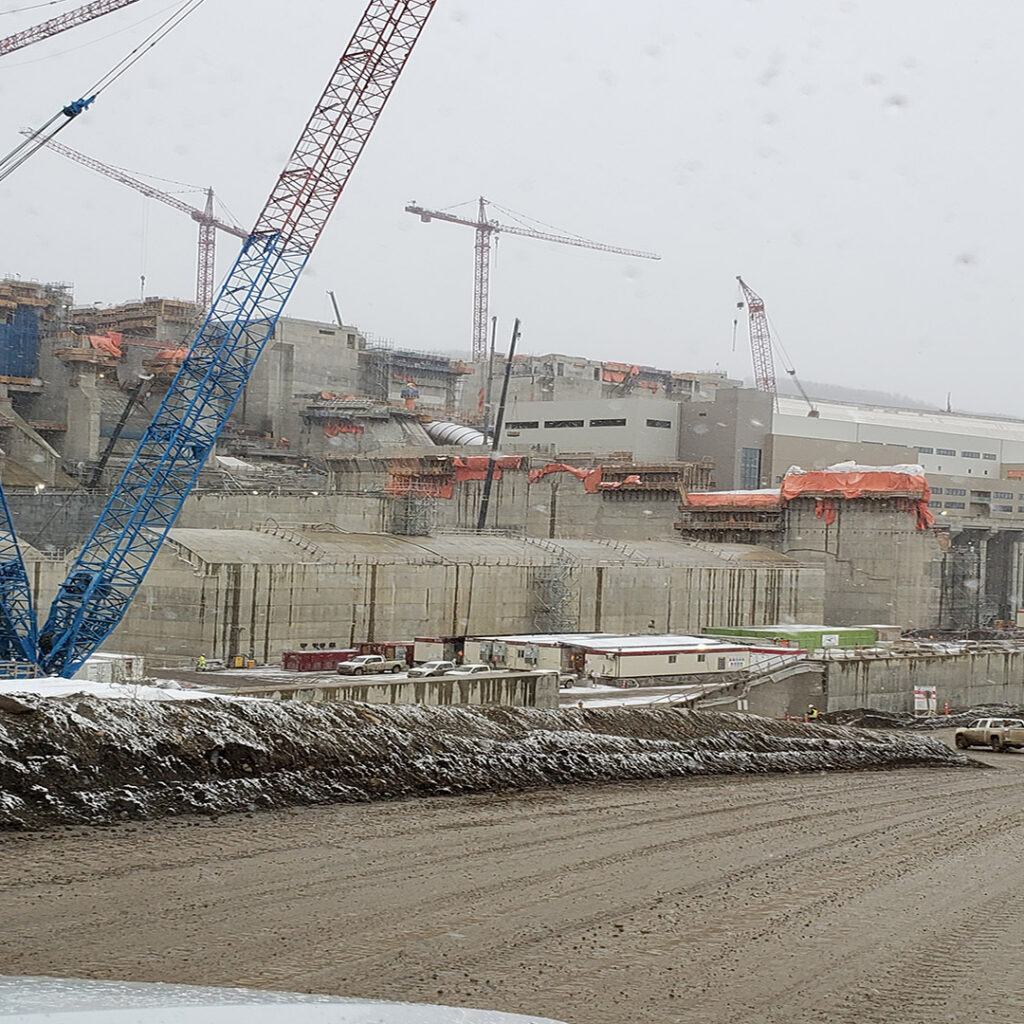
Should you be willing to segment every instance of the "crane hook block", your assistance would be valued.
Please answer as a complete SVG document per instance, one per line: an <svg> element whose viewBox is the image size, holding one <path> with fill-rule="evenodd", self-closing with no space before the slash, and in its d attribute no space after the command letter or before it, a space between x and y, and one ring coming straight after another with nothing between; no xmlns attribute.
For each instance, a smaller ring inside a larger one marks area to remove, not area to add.
<svg viewBox="0 0 1024 1024"><path fill-rule="evenodd" d="M96 98L95 94L88 98L80 98L73 101L63 108L62 113L70 119L75 117L88 108L88 107Z"/></svg>

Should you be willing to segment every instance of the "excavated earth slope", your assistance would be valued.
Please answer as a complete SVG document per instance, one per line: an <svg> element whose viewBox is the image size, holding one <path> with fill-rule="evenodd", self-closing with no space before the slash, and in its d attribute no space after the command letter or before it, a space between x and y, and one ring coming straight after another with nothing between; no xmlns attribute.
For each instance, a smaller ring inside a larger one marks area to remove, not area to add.
<svg viewBox="0 0 1024 1024"><path fill-rule="evenodd" d="M10 696L0 699L0 828L21 829L80 823L98 824L190 813L218 813L290 806L676 776L975 764L935 740L924 736L769 720L747 715L651 708L560 709L393 706L207 699L180 702Z"/></svg>

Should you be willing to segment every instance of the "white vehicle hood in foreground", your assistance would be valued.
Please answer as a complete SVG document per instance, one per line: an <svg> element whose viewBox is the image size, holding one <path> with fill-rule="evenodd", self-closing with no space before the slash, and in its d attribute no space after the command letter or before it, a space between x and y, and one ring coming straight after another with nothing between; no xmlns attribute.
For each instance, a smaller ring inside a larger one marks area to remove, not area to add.
<svg viewBox="0 0 1024 1024"><path fill-rule="evenodd" d="M173 1024L307 1024L561 1024L548 1018L436 1005L398 1003L256 990L33 977L0 977L0 1020L5 1024Z"/></svg>

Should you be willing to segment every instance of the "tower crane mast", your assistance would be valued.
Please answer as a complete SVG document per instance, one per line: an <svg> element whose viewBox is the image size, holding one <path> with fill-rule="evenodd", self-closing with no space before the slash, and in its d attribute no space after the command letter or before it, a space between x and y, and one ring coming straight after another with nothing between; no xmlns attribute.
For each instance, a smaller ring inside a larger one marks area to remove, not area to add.
<svg viewBox="0 0 1024 1024"><path fill-rule="evenodd" d="M213 299L215 287L215 263L216 229L243 239L248 238L248 232L238 226L221 221L214 216L214 194L212 188L207 189L204 209L200 210L167 193L139 180L122 170L85 155L70 147L53 140L48 140L44 145L70 159L187 215L199 224L196 282L196 302L203 310L208 309Z"/></svg>
<svg viewBox="0 0 1024 1024"><path fill-rule="evenodd" d="M545 232L504 224L487 217L487 199L480 197L478 201L478 214L476 220L460 217L445 211L430 210L413 203L406 205L405 210L420 217L421 221L439 220L475 228L474 253L474 300L472 330L472 358L476 360L487 358L487 348L490 263L493 236L499 233L517 235L545 241L625 255L645 259L660 260L656 254L599 243L574 236Z"/></svg>
<svg viewBox="0 0 1024 1024"><path fill-rule="evenodd" d="M231 412L354 167L434 5L435 0L370 0L323 94L153 420L51 606L49 617L39 632L38 657L44 671L70 677L120 622Z"/></svg>
<svg viewBox="0 0 1024 1024"><path fill-rule="evenodd" d="M0 39L0 57L39 41L135 3L138 0L95 0L62 15L57 16L37 25Z"/></svg>

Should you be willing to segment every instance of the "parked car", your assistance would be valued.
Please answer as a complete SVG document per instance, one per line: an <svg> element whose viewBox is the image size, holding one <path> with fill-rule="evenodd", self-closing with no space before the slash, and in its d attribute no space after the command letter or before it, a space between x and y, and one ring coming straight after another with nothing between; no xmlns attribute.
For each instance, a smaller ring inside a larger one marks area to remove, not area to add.
<svg viewBox="0 0 1024 1024"><path fill-rule="evenodd" d="M358 656L349 660L338 663L336 671L340 675L353 675L376 674L389 672L398 673L404 669L405 663L398 660L388 660L379 655L371 654Z"/></svg>
<svg viewBox="0 0 1024 1024"><path fill-rule="evenodd" d="M1024 747L1024 720L1007 718L986 718L976 720L965 727L959 728L955 732L955 746L960 749L967 749L972 746L987 745L997 752Z"/></svg>
<svg viewBox="0 0 1024 1024"><path fill-rule="evenodd" d="M448 674L455 675L470 675L494 671L490 665L483 663L471 663L461 665L449 670Z"/></svg>
<svg viewBox="0 0 1024 1024"><path fill-rule="evenodd" d="M435 661L429 661L408 670L408 677L419 677L438 676L446 674L456 668L455 662L450 661L433 660Z"/></svg>

